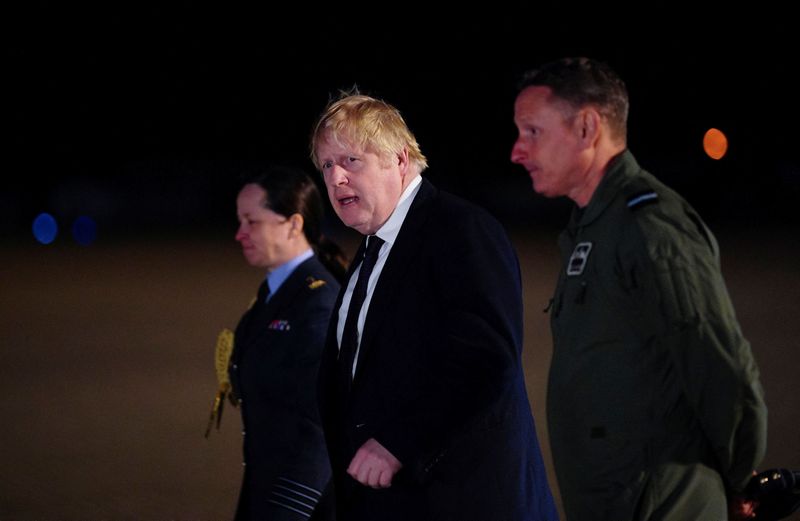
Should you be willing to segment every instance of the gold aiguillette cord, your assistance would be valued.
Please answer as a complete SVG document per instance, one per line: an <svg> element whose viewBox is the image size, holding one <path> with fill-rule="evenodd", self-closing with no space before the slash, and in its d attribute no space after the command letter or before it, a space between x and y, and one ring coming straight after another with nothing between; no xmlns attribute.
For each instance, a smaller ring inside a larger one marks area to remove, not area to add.
<svg viewBox="0 0 800 521"><path fill-rule="evenodd" d="M228 366L233 347L234 333L229 329L225 328L218 335L215 353L215 366L217 379L219 384L218 391L214 400L204 437L208 438L213 425L216 421L216 427L219 431L223 411L225 399L231 391L231 386L228 373Z"/></svg>

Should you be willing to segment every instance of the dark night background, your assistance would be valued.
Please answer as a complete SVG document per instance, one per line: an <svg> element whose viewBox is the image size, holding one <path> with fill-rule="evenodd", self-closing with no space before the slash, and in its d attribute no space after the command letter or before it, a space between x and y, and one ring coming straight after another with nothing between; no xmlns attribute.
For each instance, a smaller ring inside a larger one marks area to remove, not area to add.
<svg viewBox="0 0 800 521"><path fill-rule="evenodd" d="M34 4L6 17L4 60L5 181L0 202L3 235L28 236L32 217L44 210L67 223L82 213L96 219L101 241L123 233L234 226L233 201L237 164L243 161L289 161L314 171L307 157L307 139L312 123L331 95L354 85L399 107L430 160L429 177L437 184L486 206L506 222L562 221L567 203L534 198L525 172L508 161L515 134L512 117L515 82L522 70L564 55L589 55L609 62L627 82L631 99L629 145L642 165L685 194L711 223L797 221L793 203L800 191L800 167L793 147L798 138L795 72L797 44L789 31L790 17L767 11L734 13L712 6L678 9L667 3L654 3L646 10L629 13L635 22L627 25L614 18L622 13L580 12L577 4L560 8L534 2L500 3L435 15L405 7L389 14L361 10L260 7L200 7L186 1L158 7L89 7ZM701 147L702 136L710 126L722 129L730 139L729 154L719 162L706 158Z"/></svg>
<svg viewBox="0 0 800 521"><path fill-rule="evenodd" d="M234 327L264 274L246 265L234 240L237 169L252 162L291 162L314 172L307 153L310 127L331 96L353 86L398 106L427 156L433 183L486 207L508 227L521 261L525 307L524 370L551 483L558 499L549 453L544 403L551 346L545 305L552 294L559 265L555 239L571 205L534 195L526 172L508 160L516 132L512 120L516 78L525 70L557 57L584 55L608 61L626 81L630 93L629 146L641 165L681 192L700 212L719 237L724 272L740 323L759 363L770 415L768 451L762 466L800 469L797 430L800 414L797 380L800 295L800 228L795 204L800 192L796 18L764 1L737 11L726 3L649 2L642 8L611 8L604 3L492 2L471 7L425 4L201 4L190 1L104 5L32 1L3 8L0 24L2 51L0 232L0 415L5 423L0 432L0 519L4 521L79 520L212 520L232 518L241 477L238 411L229 409L219 432L202 437L217 383L213 371L213 344L221 327ZM720 128L730 139L728 154L718 162L705 157L700 141L708 127ZM39 212L52 213L61 228L49 246L36 243L30 225ZM89 247L76 244L68 229L77 216L90 216L97 224L97 238ZM330 217L327 230L352 254L355 236Z"/></svg>

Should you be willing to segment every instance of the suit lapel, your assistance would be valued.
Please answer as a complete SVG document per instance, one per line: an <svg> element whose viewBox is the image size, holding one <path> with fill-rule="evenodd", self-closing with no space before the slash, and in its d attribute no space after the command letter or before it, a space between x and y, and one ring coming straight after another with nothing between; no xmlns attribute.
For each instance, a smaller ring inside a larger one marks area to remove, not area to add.
<svg viewBox="0 0 800 521"><path fill-rule="evenodd" d="M368 362L369 352L379 331L384 319L389 316L398 284L405 280L407 271L412 265L415 258L419 254L421 230L425 225L429 217L432 204L439 191L429 182L423 178L420 188L401 227L400 231L381 273L370 302L368 312L361 339L354 385L358 382L358 372L364 368Z"/></svg>

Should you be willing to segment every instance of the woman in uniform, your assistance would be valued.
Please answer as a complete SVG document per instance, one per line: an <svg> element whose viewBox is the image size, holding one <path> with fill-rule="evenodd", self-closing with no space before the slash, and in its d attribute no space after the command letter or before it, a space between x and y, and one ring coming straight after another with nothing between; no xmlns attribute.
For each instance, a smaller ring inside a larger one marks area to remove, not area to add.
<svg viewBox="0 0 800 521"><path fill-rule="evenodd" d="M323 237L320 230L323 213L322 199L313 181L302 170L280 166L248 173L237 198L238 230L236 236L247 263L266 272L257 297L236 328L229 370L231 384L242 415L243 425L244 476L235 520L333 520L333 496L327 490L331 473L317 406L316 377L329 321L339 290L339 281L345 274L344 259L338 247Z"/></svg>

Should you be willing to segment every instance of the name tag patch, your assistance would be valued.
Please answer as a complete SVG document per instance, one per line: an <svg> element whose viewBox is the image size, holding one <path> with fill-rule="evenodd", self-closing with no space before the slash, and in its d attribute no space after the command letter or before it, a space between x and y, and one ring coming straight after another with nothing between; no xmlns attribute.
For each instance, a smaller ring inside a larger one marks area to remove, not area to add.
<svg viewBox="0 0 800 521"><path fill-rule="evenodd" d="M576 246L569 259L566 274L572 276L581 275L585 268L592 246L592 242L579 242Z"/></svg>

